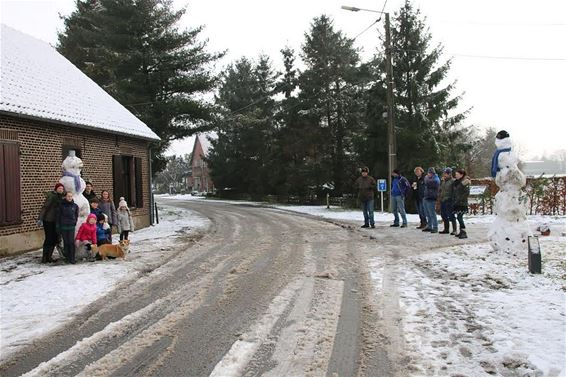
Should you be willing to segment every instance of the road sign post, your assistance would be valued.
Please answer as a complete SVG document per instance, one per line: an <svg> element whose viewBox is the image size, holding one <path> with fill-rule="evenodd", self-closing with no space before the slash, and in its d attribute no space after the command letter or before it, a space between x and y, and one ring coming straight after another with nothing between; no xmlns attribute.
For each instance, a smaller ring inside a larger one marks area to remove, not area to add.
<svg viewBox="0 0 566 377"><path fill-rule="evenodd" d="M384 212L384 204L383 193L387 191L387 180L385 179L378 179L378 182L377 187L381 197L381 212Z"/></svg>

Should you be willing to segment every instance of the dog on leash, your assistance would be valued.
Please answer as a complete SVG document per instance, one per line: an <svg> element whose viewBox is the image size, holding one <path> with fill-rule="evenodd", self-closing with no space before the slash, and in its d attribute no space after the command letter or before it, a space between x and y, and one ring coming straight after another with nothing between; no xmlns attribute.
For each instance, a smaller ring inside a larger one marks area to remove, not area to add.
<svg viewBox="0 0 566 377"><path fill-rule="evenodd" d="M118 244L106 244L100 245L97 249L97 251L100 256L102 260L107 260L108 256L116 258L122 258L124 261L129 250L129 240L120 240Z"/></svg>

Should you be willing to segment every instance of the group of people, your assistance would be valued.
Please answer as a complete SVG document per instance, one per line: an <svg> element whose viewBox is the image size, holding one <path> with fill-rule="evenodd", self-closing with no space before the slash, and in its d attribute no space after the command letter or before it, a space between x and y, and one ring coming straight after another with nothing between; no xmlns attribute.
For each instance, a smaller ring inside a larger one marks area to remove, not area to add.
<svg viewBox="0 0 566 377"><path fill-rule="evenodd" d="M111 199L108 190L102 190L100 199L93 190L93 183L87 182L83 194L90 204L90 213L87 217L85 222L81 224L77 232L76 227L79 216L79 207L74 201L72 192L65 192L64 185L60 183L55 184L54 190L48 193L38 217L38 225L43 227L45 235L43 246L42 263L55 262L52 257L55 247L63 240L63 254L67 263L76 264L75 258L76 250L83 247L91 251L91 245L98 245L112 243L112 231L115 226L120 236L120 240L127 239L130 232L134 231L134 223L127 202L121 196L117 208Z"/></svg>
<svg viewBox="0 0 566 377"><path fill-rule="evenodd" d="M466 228L463 215L468 212L468 200L471 182L464 169L456 169L453 175L453 169L448 167L443 170L442 178L439 177L433 167L428 168L427 174L421 166L414 168L415 179L412 183L397 169L393 170L391 181L391 196L394 221L390 226L404 228L408 227L405 206L406 198L410 196L414 198L420 221L418 228L425 232L454 235L461 239L467 238ZM362 175L356 180L355 185L358 191L358 197L361 202L364 219L363 228L375 228L374 211L374 199L377 188L375 179L369 175L369 169L365 167L360 170ZM440 204L440 210L443 223L443 230L439 232L436 207L438 200Z"/></svg>

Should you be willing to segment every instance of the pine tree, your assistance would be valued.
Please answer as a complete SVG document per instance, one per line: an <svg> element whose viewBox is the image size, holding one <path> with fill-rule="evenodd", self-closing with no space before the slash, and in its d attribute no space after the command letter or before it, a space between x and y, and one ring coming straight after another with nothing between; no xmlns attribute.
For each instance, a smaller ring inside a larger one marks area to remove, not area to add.
<svg viewBox="0 0 566 377"><path fill-rule="evenodd" d="M206 52L206 43L198 40L202 27L182 31L177 26L186 9L174 11L171 0L76 0L77 10L64 19L65 29L59 36L58 50L73 63L137 116L160 136L162 140L154 146L154 170L158 171L164 168L166 160L161 156L171 141L210 129L214 111L213 106L202 99L200 95L214 89L217 79L208 67L223 55Z"/></svg>
<svg viewBox="0 0 566 377"><path fill-rule="evenodd" d="M339 31L335 31L332 21L324 15L314 19L309 31L306 35L301 54L306 68L299 78L302 121L304 125L304 134L310 143L309 147L308 168L317 186L329 181L334 182L338 194L349 190L350 183L348 179L352 164L352 137L357 127L360 104L357 84L359 64L358 52L353 46L353 40L347 38Z"/></svg>
<svg viewBox="0 0 566 377"><path fill-rule="evenodd" d="M240 192L251 193L255 198L274 191L267 178L271 174L270 170L275 162L272 157L273 150L274 120L275 102L272 98L275 92L276 75L273 71L270 60L265 56L260 56L257 65L245 57L228 66L222 76L222 81L216 102L224 110L216 125L219 139L212 141L213 148L208 159L214 181L217 187L236 189Z"/></svg>
<svg viewBox="0 0 566 377"><path fill-rule="evenodd" d="M396 107L395 112L398 151L397 156L399 168L407 171L418 165L431 166L452 166L461 164L466 151L472 146L465 141L468 132L461 125L467 115L467 111L457 112L457 106L462 96L453 94L455 87L455 82L442 86L450 68L451 60L442 61L442 45L431 46L432 37L419 10L415 10L410 2L406 1L403 7L395 14L391 32L394 90Z"/></svg>

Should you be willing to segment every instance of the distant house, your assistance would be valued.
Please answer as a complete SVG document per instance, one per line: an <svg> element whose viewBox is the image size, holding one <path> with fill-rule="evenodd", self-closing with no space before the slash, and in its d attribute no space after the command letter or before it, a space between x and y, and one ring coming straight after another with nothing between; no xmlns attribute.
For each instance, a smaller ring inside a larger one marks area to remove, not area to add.
<svg viewBox="0 0 566 377"><path fill-rule="evenodd" d="M209 174L209 170L205 159L208 155L210 148L210 137L214 138L215 134L198 134L195 139L193 150L190 163L190 171L187 178L187 187L189 191L194 191L210 193L215 192L214 184Z"/></svg>
<svg viewBox="0 0 566 377"><path fill-rule="evenodd" d="M1 49L0 78L0 256L40 247L43 240L43 231L35 223L47 191L51 191L62 174L61 162L71 149L84 161L83 178L92 182L98 195L103 190L108 190L116 203L120 196L124 196L131 208L137 228L147 226L150 222L150 142L160 139L153 131L48 44L2 24L0 38Z"/></svg>

